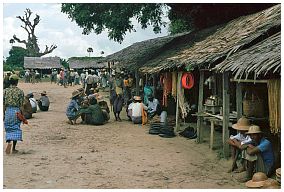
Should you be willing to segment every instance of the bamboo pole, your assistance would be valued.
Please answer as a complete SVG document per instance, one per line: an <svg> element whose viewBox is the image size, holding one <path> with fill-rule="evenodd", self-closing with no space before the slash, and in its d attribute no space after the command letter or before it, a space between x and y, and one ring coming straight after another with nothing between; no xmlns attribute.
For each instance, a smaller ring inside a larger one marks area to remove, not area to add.
<svg viewBox="0 0 284 192"><path fill-rule="evenodd" d="M199 87L199 91L198 108L198 114L204 113L203 112L203 94L204 84L203 86L204 82L204 70L201 70L200 73ZM196 141L197 143L201 143L203 140L203 136L202 132L203 126L202 127L203 121L204 118L202 116L198 116L197 123L197 137Z"/></svg>
<svg viewBox="0 0 284 192"><path fill-rule="evenodd" d="M228 130L229 122L229 105L230 101L229 88L229 76L228 72L224 72L226 73L223 73L223 154L225 158L228 158L229 156L229 146L226 141L229 137L229 128Z"/></svg>
<svg viewBox="0 0 284 192"><path fill-rule="evenodd" d="M180 130L179 115L179 95L177 90L176 98L177 96L176 103L176 121L175 132L179 131ZM176 83L177 81L177 89L181 88L179 85L180 81L179 83L179 75L180 77L179 73L182 73L180 72L176 74L178 75L176 76L177 80Z"/></svg>

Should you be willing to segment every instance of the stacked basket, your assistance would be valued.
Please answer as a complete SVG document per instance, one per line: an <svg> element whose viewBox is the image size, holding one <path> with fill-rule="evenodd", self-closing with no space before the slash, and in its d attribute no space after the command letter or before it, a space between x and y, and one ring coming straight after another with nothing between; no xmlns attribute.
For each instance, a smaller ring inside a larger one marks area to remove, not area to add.
<svg viewBox="0 0 284 192"><path fill-rule="evenodd" d="M277 168L279 169L276 169L276 179L279 184L281 184L281 168Z"/></svg>

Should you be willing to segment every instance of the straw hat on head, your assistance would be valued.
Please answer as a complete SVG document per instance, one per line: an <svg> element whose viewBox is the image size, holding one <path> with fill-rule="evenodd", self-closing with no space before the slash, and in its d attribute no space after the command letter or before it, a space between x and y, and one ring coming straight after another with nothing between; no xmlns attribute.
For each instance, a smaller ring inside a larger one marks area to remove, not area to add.
<svg viewBox="0 0 284 192"><path fill-rule="evenodd" d="M140 96L135 96L133 97L135 101L141 101L142 100Z"/></svg>
<svg viewBox="0 0 284 192"><path fill-rule="evenodd" d="M251 180L250 180L245 183L246 187L251 188L259 188L263 186L264 184L268 179L267 175L264 173L262 172L258 172L254 174Z"/></svg>
<svg viewBox="0 0 284 192"><path fill-rule="evenodd" d="M80 95L81 92L77 90L76 90L72 92L72 97L70 98L73 98L79 95Z"/></svg>
<svg viewBox="0 0 284 192"><path fill-rule="evenodd" d="M232 125L232 129L233 128L237 130L242 130L247 131L251 125L250 121L246 118L245 117L241 117L237 122L237 123Z"/></svg>
<svg viewBox="0 0 284 192"><path fill-rule="evenodd" d="M46 95L48 93L46 91L42 91L41 93L42 95Z"/></svg>
<svg viewBox="0 0 284 192"><path fill-rule="evenodd" d="M19 79L18 75L14 74L12 74L9 78L9 80L19 80Z"/></svg>
<svg viewBox="0 0 284 192"><path fill-rule="evenodd" d="M262 133L262 131L261 131L259 126L255 125L251 125L253 126L250 126L248 132L245 133L248 134L253 134Z"/></svg>

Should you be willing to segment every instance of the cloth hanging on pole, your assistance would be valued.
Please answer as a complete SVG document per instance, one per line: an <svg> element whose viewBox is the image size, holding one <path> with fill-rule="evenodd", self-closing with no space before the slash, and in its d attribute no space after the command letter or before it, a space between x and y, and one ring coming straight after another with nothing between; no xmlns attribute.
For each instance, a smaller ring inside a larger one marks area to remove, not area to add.
<svg viewBox="0 0 284 192"><path fill-rule="evenodd" d="M183 73L184 72L179 72L178 75L177 82L181 82L179 83L178 83L177 87L177 91L179 103L179 107L181 112L182 117L184 120L187 115L188 113L187 107L188 109L189 106L187 102L185 102L184 88L183 90L181 81Z"/></svg>
<svg viewBox="0 0 284 192"><path fill-rule="evenodd" d="M169 72L166 73L165 74L164 72L162 81L163 85L163 105L167 107L167 97L170 92L171 94L172 88L172 74Z"/></svg>
<svg viewBox="0 0 284 192"><path fill-rule="evenodd" d="M177 92L177 72L172 72L172 95L174 98L176 102Z"/></svg>
<svg viewBox="0 0 284 192"><path fill-rule="evenodd" d="M281 125L281 83L280 79L271 79L270 81L269 79L267 84L268 90L268 95L269 113L269 121L270 129L271 133L275 134L280 133Z"/></svg>

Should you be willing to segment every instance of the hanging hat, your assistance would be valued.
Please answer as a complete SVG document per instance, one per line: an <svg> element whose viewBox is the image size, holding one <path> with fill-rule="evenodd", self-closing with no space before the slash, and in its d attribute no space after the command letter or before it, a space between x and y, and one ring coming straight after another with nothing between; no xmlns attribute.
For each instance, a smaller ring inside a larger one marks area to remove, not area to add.
<svg viewBox="0 0 284 192"><path fill-rule="evenodd" d="M79 95L80 95L81 92L77 90L76 90L72 92L72 97L70 98L73 98Z"/></svg>
<svg viewBox="0 0 284 192"><path fill-rule="evenodd" d="M266 180L268 180L268 178L266 174L262 172L258 172L254 174L251 180L247 181L245 185L247 186L245 187L252 188L259 188L263 186Z"/></svg>
<svg viewBox="0 0 284 192"><path fill-rule="evenodd" d="M182 82L182 87L185 89L191 89L194 85L194 78L193 74L188 72L189 73L183 73L181 80Z"/></svg>
<svg viewBox="0 0 284 192"><path fill-rule="evenodd" d="M133 97L135 101L141 101L142 100L140 96L135 96Z"/></svg>
<svg viewBox="0 0 284 192"><path fill-rule="evenodd" d="M259 126L255 125L251 125L253 126L250 126L248 132L245 133L248 134L253 134L262 133L262 131L261 131Z"/></svg>
<svg viewBox="0 0 284 192"><path fill-rule="evenodd" d="M9 80L19 80L19 79L18 75L14 74L12 74L9 78Z"/></svg>
<svg viewBox="0 0 284 192"><path fill-rule="evenodd" d="M250 121L246 118L245 117L241 117L237 122L237 123L232 125L232 129L233 128L237 130L241 130L248 131L250 126L251 126L251 125Z"/></svg>

